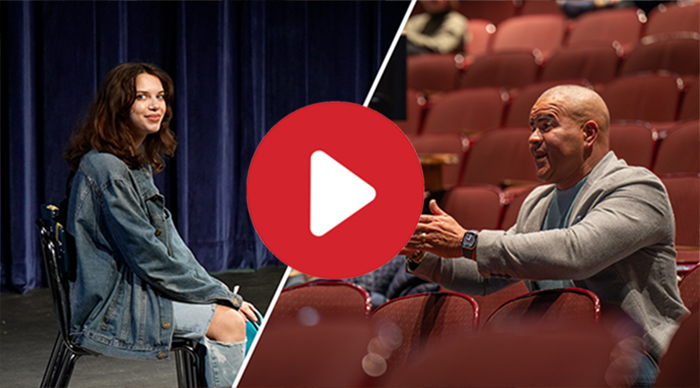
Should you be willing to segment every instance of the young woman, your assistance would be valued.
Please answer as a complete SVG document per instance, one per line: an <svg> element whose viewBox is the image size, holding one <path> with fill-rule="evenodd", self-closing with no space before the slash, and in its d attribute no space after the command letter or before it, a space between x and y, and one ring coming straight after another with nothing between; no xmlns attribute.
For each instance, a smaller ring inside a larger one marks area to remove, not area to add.
<svg viewBox="0 0 700 388"><path fill-rule="evenodd" d="M207 349L206 377L209 386L231 386L244 357L246 340L246 318L256 321L254 308L222 283L208 274L181 239L152 177L164 168L164 156L172 155L177 145L169 126L172 115L173 82L164 71L151 64L125 63L117 66L108 73L83 123L74 133L64 154L73 174L67 216L67 232L75 238L76 262L74 275L70 283L71 311L71 333L84 348L112 356L148 359L162 359L168 357L173 335L199 340Z"/></svg>

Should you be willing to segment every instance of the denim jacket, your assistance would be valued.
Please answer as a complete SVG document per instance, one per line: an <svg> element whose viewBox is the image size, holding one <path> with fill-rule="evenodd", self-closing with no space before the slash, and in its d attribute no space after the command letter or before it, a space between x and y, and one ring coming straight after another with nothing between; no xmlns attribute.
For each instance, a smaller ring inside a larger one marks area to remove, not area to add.
<svg viewBox="0 0 700 388"><path fill-rule="evenodd" d="M71 334L77 342L87 349L112 356L147 359L162 359L168 356L173 333L172 300L196 304L217 303L239 308L242 302L241 296L231 293L227 286L207 273L181 239L164 204L164 198L154 184L150 165L133 170L113 154L91 151L84 156L72 182L66 230L75 238L76 260L75 279L70 281L71 317Z"/></svg>

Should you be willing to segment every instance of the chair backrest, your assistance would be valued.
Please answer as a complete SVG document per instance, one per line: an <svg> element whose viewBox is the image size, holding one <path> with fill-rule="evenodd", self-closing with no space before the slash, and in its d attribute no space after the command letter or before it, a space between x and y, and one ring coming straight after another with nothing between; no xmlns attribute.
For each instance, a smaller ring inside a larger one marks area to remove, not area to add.
<svg viewBox="0 0 700 388"><path fill-rule="evenodd" d="M72 342L69 337L70 330L70 304L68 282L66 278L68 263L68 245L64 228L57 220L59 208L54 205L42 205L39 219L36 222L39 231L41 243L44 267L54 303L54 309L60 333L66 345L72 348Z"/></svg>
<svg viewBox="0 0 700 388"><path fill-rule="evenodd" d="M442 200L442 208L456 220L463 227L469 229L497 229L502 211L503 207L502 201L503 193L499 188L489 185L470 185L466 186L456 187L447 192Z"/></svg>
<svg viewBox="0 0 700 388"><path fill-rule="evenodd" d="M661 359L659 365L659 373L654 386L657 387L696 387L700 386L700 375L699 371L700 359L700 350L698 346L700 342L700 311L696 310L682 320L678 329L671 340L667 351ZM698 283L694 284L697 290Z"/></svg>
<svg viewBox="0 0 700 388"><path fill-rule="evenodd" d="M557 1L525 0L520 2L520 15L547 14L563 15L563 12Z"/></svg>
<svg viewBox="0 0 700 388"><path fill-rule="evenodd" d="M408 136L417 154L421 156L432 154L452 154L457 155L457 162L453 164L446 164L430 166L423 166L424 177L426 181L426 190L434 190L434 184L439 185L441 189L448 189L454 187L459 176L460 169L462 165L465 152L469 147L470 143L468 136L458 133L428 133L418 136ZM431 177L429 169L440 168L441 178L441 182L436 179ZM433 178L438 182L427 182Z"/></svg>
<svg viewBox="0 0 700 388"><path fill-rule="evenodd" d="M516 15L517 9L513 1L458 1L459 7L458 11L470 19L487 19L497 25L503 21Z"/></svg>
<svg viewBox="0 0 700 388"><path fill-rule="evenodd" d="M570 323L554 330L547 328L525 328L501 332L483 331L475 336L449 339L427 349L419 360L395 371L392 380L382 386L403 387L596 387L613 386L618 381L605 380L618 372L620 363L626 361L624 352L614 350L617 342L605 326L590 323L578 325Z"/></svg>
<svg viewBox="0 0 700 388"><path fill-rule="evenodd" d="M284 289L280 294L272 316L276 320L293 317L303 321L307 320L314 321L320 316L363 316L368 317L372 308L371 298L368 292L360 286L351 283L339 281L315 281L294 286Z"/></svg>
<svg viewBox="0 0 700 388"><path fill-rule="evenodd" d="M563 322L595 322L599 320L601 307L599 298L591 291L578 288L567 288L563 289L535 291L515 298L505 303L492 313L483 327L494 330L531 324L540 325L557 325Z"/></svg>
<svg viewBox="0 0 700 388"><path fill-rule="evenodd" d="M490 20L470 18L467 23L467 31L470 37L469 41L465 45L464 50L468 55L477 56L483 55L487 53L492 35L496 32L496 27Z"/></svg>
<svg viewBox="0 0 700 388"><path fill-rule="evenodd" d="M682 278L679 284L680 296L685 306L691 311L698 310L698 303L700 303L700 264L697 264Z"/></svg>
<svg viewBox="0 0 700 388"><path fill-rule="evenodd" d="M252 354L239 383L240 387L281 387L286 386L309 387L324 387L336 386L365 387L371 379L367 372L383 372L374 365L365 363L364 359L368 358L368 345L377 336L367 318L347 317L343 319L324 319L312 326L303 325L294 320L270 321L255 350Z"/></svg>
<svg viewBox="0 0 700 388"><path fill-rule="evenodd" d="M478 303L480 311L480 316L484 317L488 317L499 307L509 300L528 293L529 291L527 287L523 281L520 281L512 285L496 292L485 296L473 296L473 299ZM479 324L483 325L486 321L486 319L481 319Z"/></svg>
<svg viewBox="0 0 700 388"><path fill-rule="evenodd" d="M424 94L414 89L409 88L406 92L406 120L395 120L394 123L407 135L415 135L420 132L426 100Z"/></svg>
<svg viewBox="0 0 700 388"><path fill-rule="evenodd" d="M456 89L458 85L459 70L455 64L454 55L448 54L425 54L411 56L407 58L406 67L406 77L407 87L421 91L448 91Z"/></svg>
<svg viewBox="0 0 700 388"><path fill-rule="evenodd" d="M625 160L630 165L651 168L657 143L658 134L654 128L648 123L640 121L628 122L623 121L610 124L609 133L610 149L620 158Z"/></svg>
<svg viewBox="0 0 700 388"><path fill-rule="evenodd" d="M510 52L486 54L477 58L467 69L462 80L462 87L467 88L500 87L508 89L519 88L534 82L536 80L539 68L539 64L536 57L529 51L523 52Z"/></svg>
<svg viewBox="0 0 700 388"><path fill-rule="evenodd" d="M410 357L415 354L419 354L427 342L474 332L478 328L479 316L479 308L476 302L469 296L452 292L441 293L425 293L406 296L391 300L377 308L372 315L372 320L376 326L388 326L383 330L393 334L395 349L388 360L389 365L396 366L401 365Z"/></svg>
<svg viewBox="0 0 700 388"><path fill-rule="evenodd" d="M475 134L499 127L505 110L504 96L498 88L480 88L478 89L465 89L447 93L439 98L438 102L431 106L426 115L422 134L446 133L447 132L456 133Z"/></svg>
<svg viewBox="0 0 700 388"><path fill-rule="evenodd" d="M676 246L691 247L700 247L700 223L699 219L700 209L700 174L691 174L671 175L661 176L661 179L666 188L674 212L675 228L676 233L675 242Z"/></svg>
<svg viewBox="0 0 700 388"><path fill-rule="evenodd" d="M684 77L684 83L685 89L684 91L678 118L680 121L695 120L700 119L700 79L697 77Z"/></svg>
<svg viewBox="0 0 700 388"><path fill-rule="evenodd" d="M521 207L525 200L532 190L540 184L533 184L533 185L522 187L514 193L509 193L510 195L506 199L507 203L505 207L504 212L499 229L507 230L516 224L518 215Z"/></svg>
<svg viewBox="0 0 700 388"><path fill-rule="evenodd" d="M615 78L620 61L620 57L617 51L611 47L585 47L587 48L565 49L556 51L549 60L545 63L540 77L540 81L549 81L579 79L585 79L594 84L600 84L609 82Z"/></svg>
<svg viewBox="0 0 700 388"><path fill-rule="evenodd" d="M561 46L564 37L565 27L565 17L562 15L550 14L541 14L537 15L528 15L513 17L506 20L499 24L496 32L492 40L492 52L517 51L537 52L537 55L544 59L548 58L553 51Z"/></svg>
<svg viewBox="0 0 700 388"><path fill-rule="evenodd" d="M700 32L700 4L694 3L690 4L680 3L674 4L667 3L659 5L649 13L648 21L644 32L644 36L651 36L660 34L685 31L696 32Z"/></svg>
<svg viewBox="0 0 700 388"><path fill-rule="evenodd" d="M482 138L475 142L467 153L464 170L460 181L462 185L480 183L493 185L499 187L503 186L507 180L537 182L537 177L533 159L530 153L528 139L531 132L528 127L516 127L514 128L502 128L487 132Z"/></svg>
<svg viewBox="0 0 700 388"><path fill-rule="evenodd" d="M662 174L700 172L700 121L694 120L682 124L672 130L667 132L665 138L660 141L653 168L653 171L657 174Z"/></svg>
<svg viewBox="0 0 700 388"><path fill-rule="evenodd" d="M680 95L683 85L678 77L670 74L659 73L657 74L647 74L618 78L607 84L600 94L606 103L608 107L612 121L627 120L641 120L651 122L665 122L675 120L677 109L679 105Z"/></svg>
<svg viewBox="0 0 700 388"><path fill-rule="evenodd" d="M638 45L632 50L624 61L621 70L621 75L624 76L642 72L665 70L682 76L689 75L697 76L700 65L700 33L686 33L682 35L664 36L653 36L642 39Z"/></svg>
<svg viewBox="0 0 700 388"><path fill-rule="evenodd" d="M568 48L602 47L609 48L616 47L624 51L628 51L639 39L644 25L640 18L644 14L637 8L633 7L629 8L606 9L585 13L576 19L568 38Z"/></svg>

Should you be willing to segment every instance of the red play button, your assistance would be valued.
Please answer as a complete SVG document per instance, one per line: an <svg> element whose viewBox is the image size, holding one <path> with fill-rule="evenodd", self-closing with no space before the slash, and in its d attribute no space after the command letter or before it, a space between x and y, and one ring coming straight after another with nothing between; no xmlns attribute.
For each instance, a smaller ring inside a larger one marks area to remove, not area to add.
<svg viewBox="0 0 700 388"><path fill-rule="evenodd" d="M421 212L423 199L423 179L421 167L413 147L398 127L379 113L359 105L341 102L328 102L308 106L291 113L271 129L256 150L249 171L247 186L248 207L254 225L263 242L280 260L303 273L324 278L346 278L362 275L383 265L400 251L414 230Z"/></svg>

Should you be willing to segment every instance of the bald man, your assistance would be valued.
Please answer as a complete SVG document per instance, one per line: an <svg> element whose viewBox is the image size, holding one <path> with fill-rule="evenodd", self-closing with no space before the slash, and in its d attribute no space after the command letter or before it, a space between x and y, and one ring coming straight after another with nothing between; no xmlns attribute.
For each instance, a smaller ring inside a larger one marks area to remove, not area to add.
<svg viewBox="0 0 700 388"><path fill-rule="evenodd" d="M618 306L642 327L650 365L648 376L638 376L637 385L652 385L655 374L654 362L664 353L677 326L677 320L687 312L680 299L676 278L673 213L664 187L659 179L647 169L629 166L609 150L609 113L604 101L594 91L578 86L567 85L551 88L541 95L531 110L529 146L539 178L550 184L535 188L522 205L516 224L508 231L467 231L433 202L429 203L433 215L423 215L404 252L407 256L407 271L456 291L474 295L489 294L523 279L531 286L544 279L573 280L574 285L595 292L603 302Z"/></svg>

